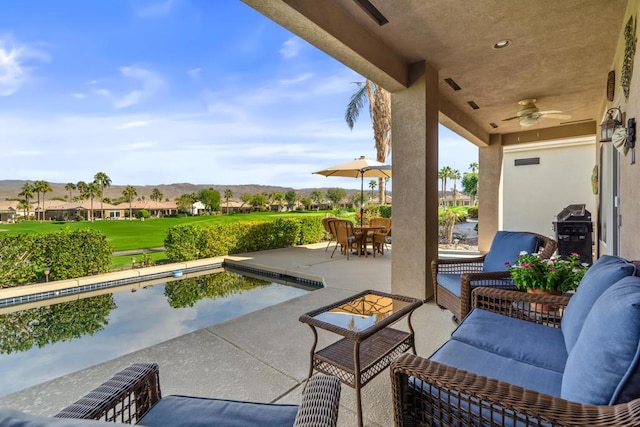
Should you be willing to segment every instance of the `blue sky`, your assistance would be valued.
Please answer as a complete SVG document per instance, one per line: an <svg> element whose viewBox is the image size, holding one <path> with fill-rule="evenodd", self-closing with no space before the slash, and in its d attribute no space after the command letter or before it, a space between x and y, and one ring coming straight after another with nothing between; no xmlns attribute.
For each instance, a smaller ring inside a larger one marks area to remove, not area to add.
<svg viewBox="0 0 640 427"><path fill-rule="evenodd" d="M5 0L0 17L0 179L39 179L61 183L91 180L97 171L105 171L116 185L148 185L184 182L225 185L238 184L280 185L301 188L325 186L360 188L357 180L321 177L310 173L361 156L376 158L368 111L364 111L352 132L343 119L347 102L361 76L237 0L62 0ZM440 163L466 172L470 163L478 160L476 147L440 126Z"/></svg>

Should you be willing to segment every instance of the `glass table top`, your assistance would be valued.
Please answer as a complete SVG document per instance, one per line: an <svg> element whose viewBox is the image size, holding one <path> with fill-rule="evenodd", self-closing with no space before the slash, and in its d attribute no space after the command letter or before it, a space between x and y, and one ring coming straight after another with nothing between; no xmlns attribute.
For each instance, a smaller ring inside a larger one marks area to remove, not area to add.
<svg viewBox="0 0 640 427"><path fill-rule="evenodd" d="M336 307L312 316L317 320L355 332L360 332L388 318L395 312L410 304L409 302L394 299L390 297L373 294L366 294L357 298L351 299Z"/></svg>

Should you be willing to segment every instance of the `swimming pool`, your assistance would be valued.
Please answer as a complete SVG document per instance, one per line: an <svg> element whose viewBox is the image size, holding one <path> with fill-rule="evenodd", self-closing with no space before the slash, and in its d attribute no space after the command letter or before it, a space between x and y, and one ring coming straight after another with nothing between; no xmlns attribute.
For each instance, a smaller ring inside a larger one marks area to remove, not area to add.
<svg viewBox="0 0 640 427"><path fill-rule="evenodd" d="M22 310L17 306L14 313L0 314L0 397L49 380L168 340L181 335L306 294L314 288L279 283L270 278L262 280L249 273L240 274L220 269L212 274L189 275L186 279L143 282L98 291L102 294L80 299L54 304L46 300L38 302L39 307Z"/></svg>

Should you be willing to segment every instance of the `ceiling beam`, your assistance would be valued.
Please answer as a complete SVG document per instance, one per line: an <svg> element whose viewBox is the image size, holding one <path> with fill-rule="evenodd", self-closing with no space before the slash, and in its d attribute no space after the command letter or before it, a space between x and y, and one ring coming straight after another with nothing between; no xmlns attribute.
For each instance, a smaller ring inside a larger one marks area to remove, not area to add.
<svg viewBox="0 0 640 427"><path fill-rule="evenodd" d="M502 134L502 146L549 140L569 138L590 135L595 135L597 130L597 125L595 121L586 121L586 122L567 125L562 125L553 127L529 130L518 132Z"/></svg>

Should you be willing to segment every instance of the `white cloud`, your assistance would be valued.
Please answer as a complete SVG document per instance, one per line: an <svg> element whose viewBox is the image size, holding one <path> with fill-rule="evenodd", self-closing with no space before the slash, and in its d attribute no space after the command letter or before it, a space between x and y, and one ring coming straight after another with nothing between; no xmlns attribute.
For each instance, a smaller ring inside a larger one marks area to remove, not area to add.
<svg viewBox="0 0 640 427"><path fill-rule="evenodd" d="M165 85L164 80L157 74L150 70L136 66L119 67L120 74L127 80L133 80L138 82L139 86L125 93L118 95L114 94L111 90L103 88L94 89L94 93L103 96L111 101L114 108L119 109L129 107L137 104L144 100L151 98L163 89Z"/></svg>
<svg viewBox="0 0 640 427"><path fill-rule="evenodd" d="M151 141L148 141L144 142L135 142L129 145L123 146L122 145L119 149L123 151L128 151L141 150L155 146L158 143Z"/></svg>
<svg viewBox="0 0 640 427"><path fill-rule="evenodd" d="M85 94L81 93L75 93L71 94L71 96L77 99L83 99L87 96Z"/></svg>
<svg viewBox="0 0 640 427"><path fill-rule="evenodd" d="M147 4L138 10L138 15L144 18L159 18L167 15L171 12L172 8L176 2L173 0L166 0L162 1L153 1Z"/></svg>
<svg viewBox="0 0 640 427"><path fill-rule="evenodd" d="M201 76L202 68L200 67L198 67L187 71L188 76L193 80L195 81L199 81L201 80Z"/></svg>
<svg viewBox="0 0 640 427"><path fill-rule="evenodd" d="M146 121L132 121L116 127L115 129L119 130L123 130L133 128L144 127L146 126L150 123Z"/></svg>
<svg viewBox="0 0 640 427"><path fill-rule="evenodd" d="M46 53L28 44L16 44L10 36L0 37L0 96L8 96L13 94L17 91L28 81L35 67L27 65L33 62L48 62L50 58Z"/></svg>
<svg viewBox="0 0 640 427"><path fill-rule="evenodd" d="M284 42L279 52L283 58L288 59L295 57L299 54L304 45L301 39L297 37L292 37Z"/></svg>

